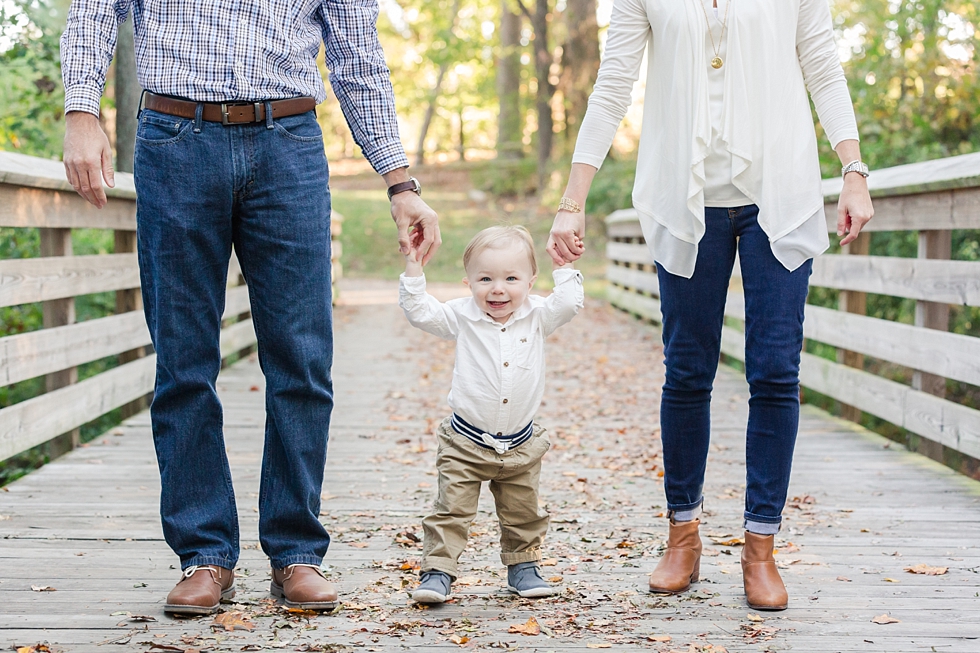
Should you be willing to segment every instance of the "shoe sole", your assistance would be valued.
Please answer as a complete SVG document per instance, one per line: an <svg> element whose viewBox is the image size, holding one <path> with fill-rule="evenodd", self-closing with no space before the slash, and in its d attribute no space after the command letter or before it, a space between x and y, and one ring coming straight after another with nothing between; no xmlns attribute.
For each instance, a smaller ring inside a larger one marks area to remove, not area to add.
<svg viewBox="0 0 980 653"><path fill-rule="evenodd" d="M426 590L416 590L412 595L412 600L413 600L419 603L426 603L430 604L437 603L444 603L447 599L449 595L444 595L432 590Z"/></svg>
<svg viewBox="0 0 980 653"><path fill-rule="evenodd" d="M561 592L555 588L542 588L520 591L516 588L508 585L507 590L516 594L523 598L543 598L557 595Z"/></svg>
<svg viewBox="0 0 980 653"><path fill-rule="evenodd" d="M294 602L287 599L282 587L274 583L270 583L270 592L272 596L283 601L284 605L289 608L318 611L328 611L333 610L339 605L339 601L305 602Z"/></svg>
<svg viewBox="0 0 980 653"><path fill-rule="evenodd" d="M748 606L752 609L763 611L782 611L787 609L788 604L784 604L780 606L764 605L755 605L747 601Z"/></svg>
<svg viewBox="0 0 980 653"><path fill-rule="evenodd" d="M179 604L165 604L164 608L164 612L170 614L199 616L213 614L218 611L221 603L228 602L237 594L235 585L223 591L218 603L212 606L203 606Z"/></svg>

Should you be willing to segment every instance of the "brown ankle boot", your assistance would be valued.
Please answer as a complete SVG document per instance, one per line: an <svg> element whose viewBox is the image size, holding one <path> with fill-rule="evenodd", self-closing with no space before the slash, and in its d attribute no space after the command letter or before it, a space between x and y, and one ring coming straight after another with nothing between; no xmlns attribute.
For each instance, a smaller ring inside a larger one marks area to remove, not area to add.
<svg viewBox="0 0 980 653"><path fill-rule="evenodd" d="M667 548L657 566L650 576L649 583L649 592L673 594L683 592L690 588L691 583L698 581L699 577L702 543L698 532L700 521L696 519L689 522L674 523L670 522Z"/></svg>
<svg viewBox="0 0 980 653"><path fill-rule="evenodd" d="M759 535L746 531L741 558L744 588L748 604L752 609L777 611L787 609L788 595L777 569L773 555L774 535Z"/></svg>
<svg viewBox="0 0 980 653"><path fill-rule="evenodd" d="M214 613L218 610L220 602L229 600L235 596L234 571L213 565L211 566L192 566L183 570L181 579L169 594L164 609L166 613L186 615L205 615Z"/></svg>
<svg viewBox="0 0 980 653"><path fill-rule="evenodd" d="M298 608L306 610L326 611L335 609L338 604L338 595L336 589L324 576L318 565L302 564L295 564L282 569L272 569L272 580L270 589L273 596L284 600L285 605L290 608Z"/></svg>

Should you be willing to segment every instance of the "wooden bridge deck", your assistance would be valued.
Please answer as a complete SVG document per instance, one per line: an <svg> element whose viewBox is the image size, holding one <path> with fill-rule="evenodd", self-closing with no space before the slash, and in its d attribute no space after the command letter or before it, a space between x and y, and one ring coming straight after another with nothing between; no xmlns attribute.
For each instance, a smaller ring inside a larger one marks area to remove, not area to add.
<svg viewBox="0 0 980 653"><path fill-rule="evenodd" d="M336 409L332 430L322 517L335 538L325 562L342 591L343 609L331 616L291 615L269 600L267 560L257 547L256 504L263 424L262 375L254 359L227 368L218 381L226 412L226 438L238 495L243 542L237 603L225 607L240 626L230 632L211 617L177 621L162 614L163 600L178 576L177 561L162 539L157 510L158 482L147 413L0 491L0 647L49 644L53 650L227 651L568 650L586 649L684 651L980 651L980 484L852 425L805 407L786 522L777 555L792 598L789 611L755 616L742 602L737 546L724 544L740 534L746 385L737 373L722 367L716 386L704 534L706 547L701 584L680 597L653 597L642 590L665 533L658 439L653 430L662 371L656 332L596 301L549 342L549 386L542 415L556 445L546 459L543 493L553 517L545 570L566 588L560 597L533 603L503 594L489 494L482 503L454 603L426 610L413 606L405 594L420 549L413 541L434 492L432 427L444 415L452 348L408 327L394 303L392 285L363 285L346 290L348 305L337 307ZM534 615L542 628L536 637L508 631ZM943 576L916 575L903 570L918 564L949 568ZM871 621L882 614L900 622L880 625Z"/></svg>

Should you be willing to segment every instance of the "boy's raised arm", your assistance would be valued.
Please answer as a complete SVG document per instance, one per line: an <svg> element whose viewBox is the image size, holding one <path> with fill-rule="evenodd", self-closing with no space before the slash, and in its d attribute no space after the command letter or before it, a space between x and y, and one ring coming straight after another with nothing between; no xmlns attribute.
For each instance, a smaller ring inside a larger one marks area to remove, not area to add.
<svg viewBox="0 0 980 653"><path fill-rule="evenodd" d="M400 276L399 297L399 305L412 325L436 336L450 340L455 340L458 333L458 323L456 315L451 308L426 292L426 282L421 264L418 259L418 251L414 246L406 256L406 272Z"/></svg>
<svg viewBox="0 0 980 653"><path fill-rule="evenodd" d="M549 335L559 327L571 320L584 305L583 277L580 271L573 268L570 263L554 269L553 274L555 285L553 292L546 299L546 317L544 323L545 336Z"/></svg>

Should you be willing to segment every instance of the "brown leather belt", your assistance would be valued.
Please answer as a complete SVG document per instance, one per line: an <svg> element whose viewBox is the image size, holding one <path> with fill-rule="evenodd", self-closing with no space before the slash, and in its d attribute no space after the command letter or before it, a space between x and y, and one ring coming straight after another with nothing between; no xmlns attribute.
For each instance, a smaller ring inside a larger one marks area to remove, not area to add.
<svg viewBox="0 0 980 653"><path fill-rule="evenodd" d="M212 103L204 102L202 119L211 122L219 122L225 125L254 123L266 121L265 102L243 103ZM197 102L168 97L146 92L144 99L144 108L166 114L189 119L196 119ZM315 109L316 101L310 96L270 101L273 119L301 114Z"/></svg>

